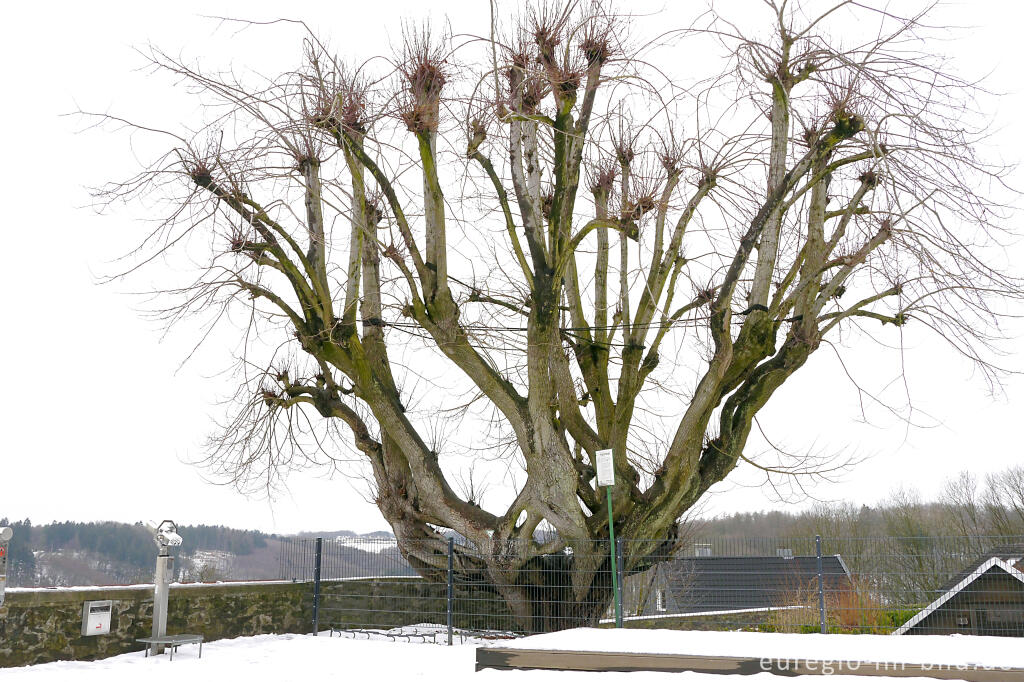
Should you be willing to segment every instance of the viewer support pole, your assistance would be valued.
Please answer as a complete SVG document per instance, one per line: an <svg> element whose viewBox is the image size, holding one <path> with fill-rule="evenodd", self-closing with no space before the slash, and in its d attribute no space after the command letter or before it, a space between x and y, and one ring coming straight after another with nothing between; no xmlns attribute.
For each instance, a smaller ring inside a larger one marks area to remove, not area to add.
<svg viewBox="0 0 1024 682"><path fill-rule="evenodd" d="M168 550L166 546L160 548L156 562L154 604L153 611L152 638L163 638L166 634L166 629L170 576L173 559L169 554ZM164 651L164 645L153 642L150 646L150 654L157 655Z"/></svg>

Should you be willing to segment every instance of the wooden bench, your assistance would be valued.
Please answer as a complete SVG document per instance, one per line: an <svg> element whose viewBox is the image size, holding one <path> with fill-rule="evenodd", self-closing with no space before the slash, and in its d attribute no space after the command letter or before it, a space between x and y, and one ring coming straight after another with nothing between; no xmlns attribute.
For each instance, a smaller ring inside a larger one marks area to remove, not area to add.
<svg viewBox="0 0 1024 682"><path fill-rule="evenodd" d="M170 658L172 662L174 653L180 645L196 643L199 644L199 659L202 655L203 635L195 634L179 634L177 635L167 635L160 637L151 637L139 638L136 641L152 645L165 645L171 647ZM145 650L147 658L151 647L147 646Z"/></svg>

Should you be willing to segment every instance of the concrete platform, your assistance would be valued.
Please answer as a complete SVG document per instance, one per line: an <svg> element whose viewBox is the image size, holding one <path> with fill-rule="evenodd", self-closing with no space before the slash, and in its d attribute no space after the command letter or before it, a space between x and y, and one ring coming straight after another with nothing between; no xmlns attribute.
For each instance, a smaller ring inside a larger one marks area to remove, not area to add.
<svg viewBox="0 0 1024 682"><path fill-rule="evenodd" d="M715 674L750 675L765 673L789 677L808 675L846 675L872 677L912 677L975 682L1024 682L1024 668L1003 668L968 665L863 662L855 661L828 661L808 659L799 660L655 653L630 653L494 647L481 647L476 650L476 669L523 670L533 669L608 672L654 671L667 672L695 672Z"/></svg>

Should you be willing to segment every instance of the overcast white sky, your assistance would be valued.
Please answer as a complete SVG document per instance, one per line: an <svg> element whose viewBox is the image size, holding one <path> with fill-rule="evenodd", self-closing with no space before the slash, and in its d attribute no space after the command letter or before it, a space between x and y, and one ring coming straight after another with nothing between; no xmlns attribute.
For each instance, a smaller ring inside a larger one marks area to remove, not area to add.
<svg viewBox="0 0 1024 682"><path fill-rule="evenodd" d="M132 47L152 43L170 52L202 57L209 66L242 65L270 73L295 67L301 46L274 40L282 34L251 32L239 38L201 15L239 16L259 20L284 16L306 20L344 53L362 57L385 51L402 18L450 15L456 31L486 31L487 3L377 0L371 3L254 2L242 4L207 2L69 4L21 3L5 6L5 34L0 44L5 104L0 109L0 130L4 131L3 196L4 256L0 276L4 315L0 343L5 389L0 397L3 431L0 440L0 515L41 523L53 520L135 520L173 518L180 523L213 523L283 532L333 528L367 531L387 528L380 514L342 478L326 480L309 471L290 477L290 493L273 500L244 498L230 488L205 483L202 471L184 462L197 456L228 387L215 373L224 363L228 349L211 346L181 368L194 339L186 334L163 336L161 328L141 315L142 302L127 292L146 288L145 275L126 286L96 284L138 235L137 208L100 216L90 209L86 186L125 177L138 168L127 136L83 129L83 120L65 115L81 107L159 124L181 120L200 121L195 101L137 70L144 64ZM772 439L796 450L846 451L869 458L838 482L816 486L816 497L871 503L903 484L933 494L947 476L965 468L980 474L1023 461L1020 430L1024 380L1010 379L1004 396L992 398L966 365L936 345L917 339L907 354L908 382L917 406L940 422L935 428L909 430L875 412L871 425L858 421L857 396L825 351L777 396L764 417ZM1024 159L1020 122L1024 117L1019 51L1022 11L1017 1L952 3L938 15L944 23L975 27L936 49L956 56L965 74L990 74L990 87L1007 93L994 115L1008 129L998 137L1006 160ZM713 497L708 512L764 509L778 504L761 488L731 484ZM895 358L860 357L859 362L877 387L899 375ZM657 19L661 28L684 20L674 10ZM796 410L810 408L811 423L793 419ZM1024 357L1010 358L1020 368Z"/></svg>

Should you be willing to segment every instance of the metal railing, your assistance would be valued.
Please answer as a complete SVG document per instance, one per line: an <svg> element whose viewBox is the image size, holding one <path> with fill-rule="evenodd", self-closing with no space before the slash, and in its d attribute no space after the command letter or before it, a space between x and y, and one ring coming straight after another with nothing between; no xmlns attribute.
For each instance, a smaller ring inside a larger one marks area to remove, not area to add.
<svg viewBox="0 0 1024 682"><path fill-rule="evenodd" d="M314 538L293 540L281 546L281 578L309 581L315 630L436 633L445 642L461 635L508 637L582 626L786 632L902 634L964 634L1024 636L1024 537L972 537L786 538L699 538L686 541L620 539L616 542L613 563L608 542L569 543L566 549L518 563L510 560L526 548L506 547L499 560L459 539L451 538L432 569L416 572L393 539ZM621 621L616 623L616 601L620 605ZM590 549L573 552L571 545Z"/></svg>

